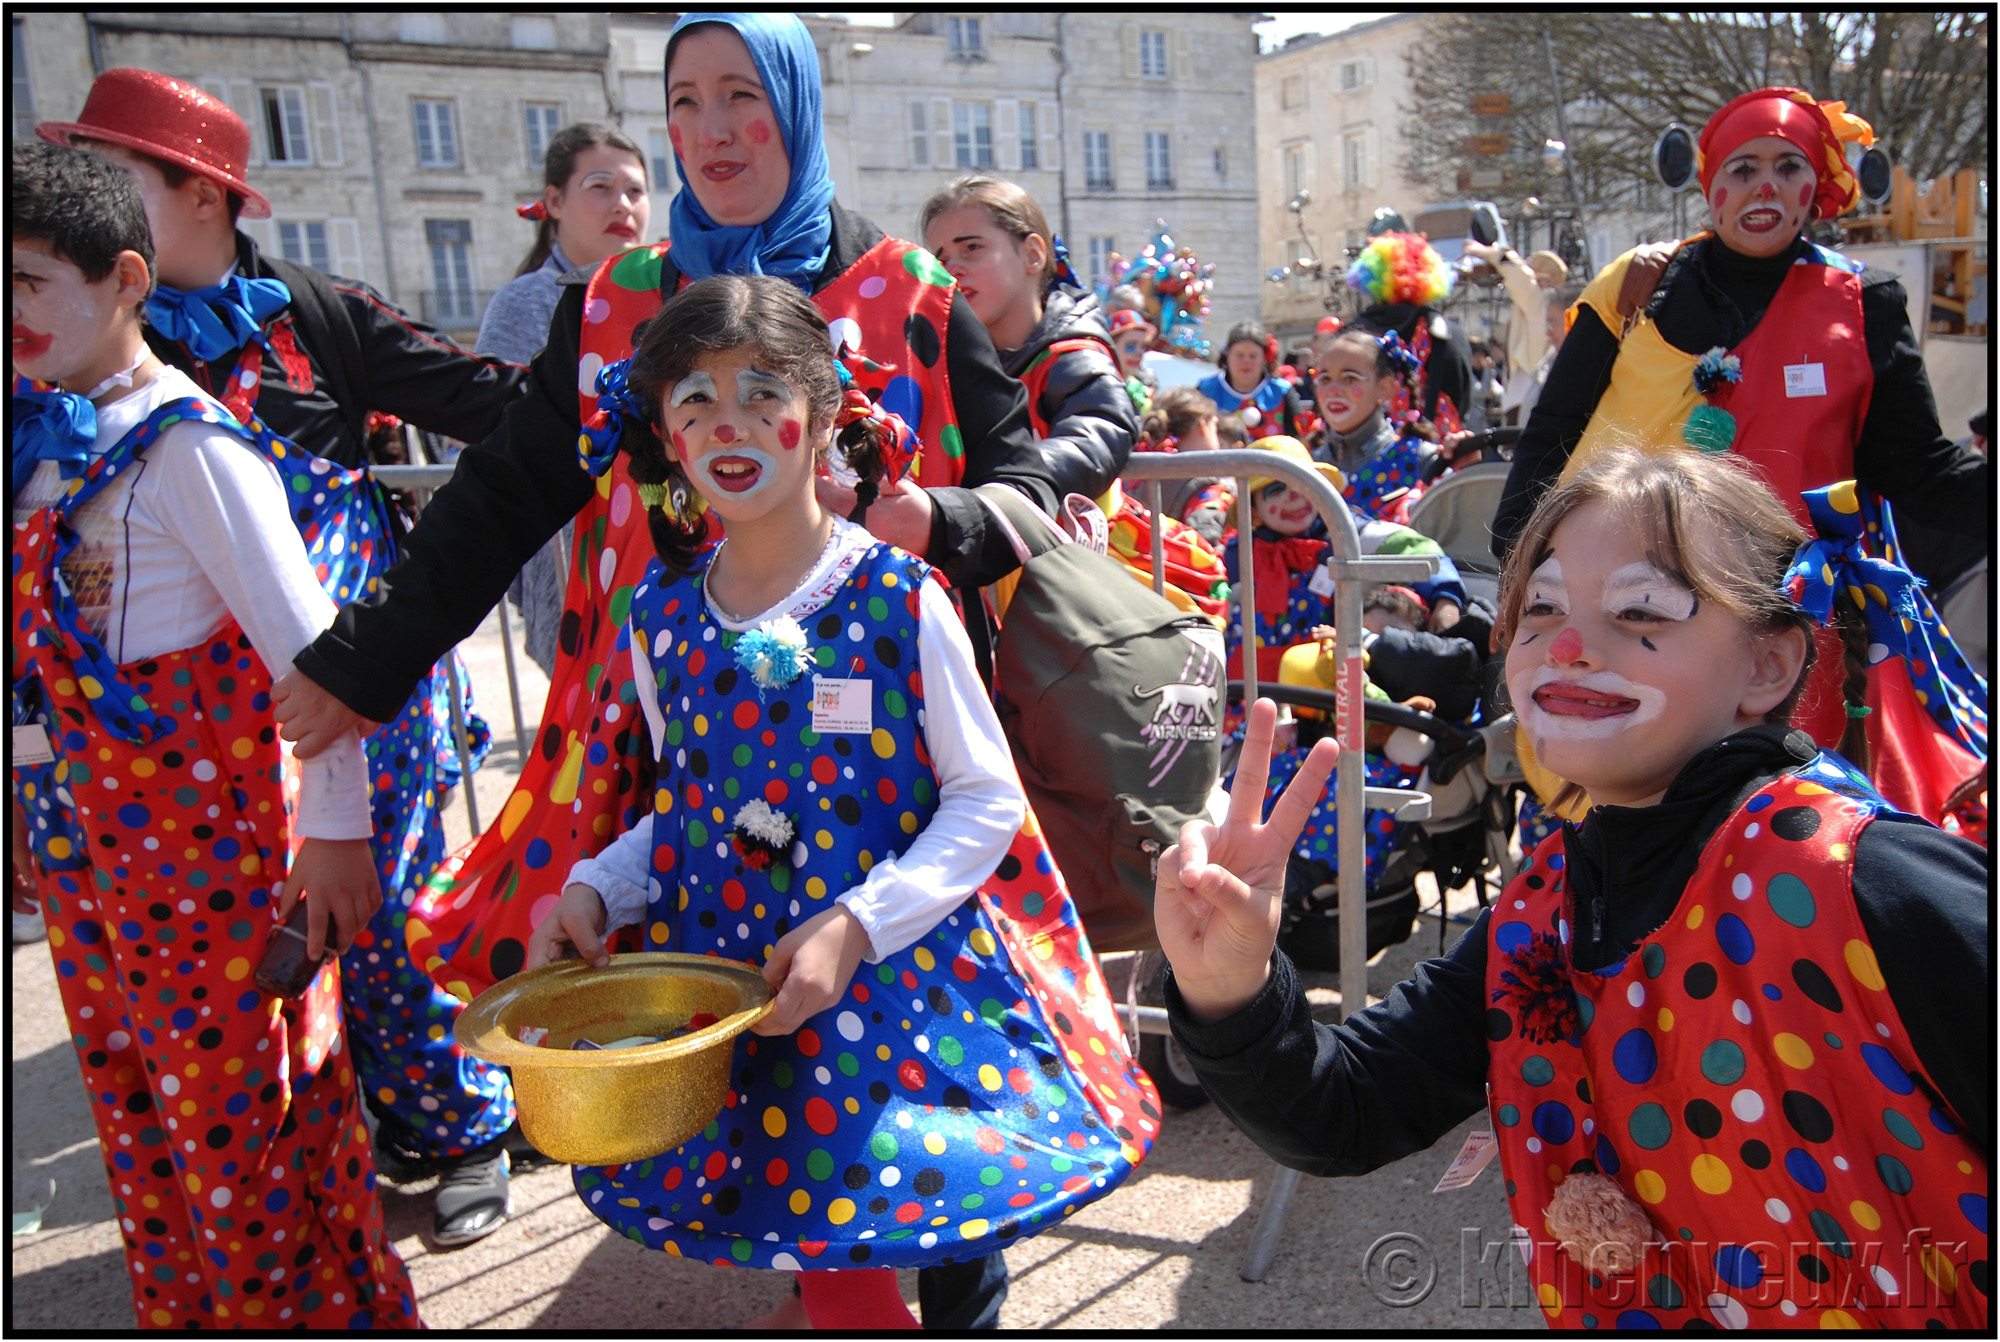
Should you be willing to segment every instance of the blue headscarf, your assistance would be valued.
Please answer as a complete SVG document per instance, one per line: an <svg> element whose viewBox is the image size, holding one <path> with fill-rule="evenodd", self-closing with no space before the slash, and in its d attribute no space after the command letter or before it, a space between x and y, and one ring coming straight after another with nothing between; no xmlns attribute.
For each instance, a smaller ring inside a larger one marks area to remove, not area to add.
<svg viewBox="0 0 2000 1342"><path fill-rule="evenodd" d="M683 31L697 24L720 23L734 30L746 43L766 90L791 167L790 184L778 208L760 224L724 227L711 218L690 189L684 161L675 153L683 186L670 205L671 258L676 268L693 280L720 274L766 274L789 280L810 294L813 282L826 263L830 249L833 182L824 146L818 56L805 25L793 15L782 13L691 13L678 21L666 46L669 70L674 45Z"/></svg>

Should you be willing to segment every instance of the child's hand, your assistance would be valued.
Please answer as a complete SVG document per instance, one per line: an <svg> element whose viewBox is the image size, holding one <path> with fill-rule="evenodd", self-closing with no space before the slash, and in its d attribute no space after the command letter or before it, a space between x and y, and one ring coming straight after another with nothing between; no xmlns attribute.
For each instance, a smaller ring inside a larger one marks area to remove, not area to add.
<svg viewBox="0 0 2000 1342"><path fill-rule="evenodd" d="M778 1036L793 1034L807 1019L840 1001L870 944L866 931L846 906L837 904L786 934L777 944L762 971L767 982L777 991L776 1008L751 1030L761 1035Z"/></svg>
<svg viewBox="0 0 2000 1342"><path fill-rule="evenodd" d="M1336 765L1339 744L1330 736L1316 744L1264 823L1258 821L1268 776L1276 712L1270 700L1260 700L1252 706L1225 822L1219 827L1195 821L1183 826L1179 843L1160 856L1156 883L1155 924L1184 1002L1199 1021L1218 1020L1245 1007L1263 987L1280 925L1287 858Z"/></svg>
<svg viewBox="0 0 2000 1342"><path fill-rule="evenodd" d="M570 883L564 889L555 908L535 928L528 943L523 968L529 969L567 957L573 953L599 969L609 964L610 956L603 943L607 919L606 909L600 893L586 884Z"/></svg>
<svg viewBox="0 0 2000 1342"><path fill-rule="evenodd" d="M316 960L328 946L329 920L334 930L333 945L336 952L345 953L382 903L379 879L368 839L330 840L305 838L281 891L278 915L281 923L290 913L302 893L308 905L306 957Z"/></svg>
<svg viewBox="0 0 2000 1342"><path fill-rule="evenodd" d="M274 681L271 692L273 711L283 739L294 743L294 756L301 760L317 756L338 743L350 732L370 733L380 726L360 716L300 671L293 669Z"/></svg>

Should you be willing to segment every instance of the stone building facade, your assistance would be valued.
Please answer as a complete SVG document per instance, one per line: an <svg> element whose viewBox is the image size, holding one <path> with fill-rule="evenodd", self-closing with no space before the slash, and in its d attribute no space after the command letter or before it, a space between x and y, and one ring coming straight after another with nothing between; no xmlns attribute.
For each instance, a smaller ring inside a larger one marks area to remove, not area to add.
<svg viewBox="0 0 2000 1342"><path fill-rule="evenodd" d="M602 14L437 12L92 11L15 16L14 136L31 135L35 122L76 118L95 70L134 65L190 80L229 102L254 129L250 181L273 204L271 219L241 221L259 247L332 273L368 281L405 308L470 345L490 292L513 277L532 240L532 226L516 217L513 208L540 195L542 151L548 135L575 119L605 120L609 114L608 27ZM33 113L21 114L25 91Z"/></svg>

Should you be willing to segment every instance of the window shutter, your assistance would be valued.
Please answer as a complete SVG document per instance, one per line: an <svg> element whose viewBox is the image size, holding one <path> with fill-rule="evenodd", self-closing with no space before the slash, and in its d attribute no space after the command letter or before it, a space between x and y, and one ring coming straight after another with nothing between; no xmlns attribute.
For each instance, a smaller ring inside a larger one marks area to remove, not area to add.
<svg viewBox="0 0 2000 1342"><path fill-rule="evenodd" d="M1138 24L1127 22L1119 25L1119 41L1122 63L1122 73L1126 79L1138 79L1141 73L1139 43L1140 43Z"/></svg>
<svg viewBox="0 0 2000 1342"><path fill-rule="evenodd" d="M910 100L908 104L908 136L909 162L912 167L928 167L931 159L931 138L927 122L928 100L919 98Z"/></svg>
<svg viewBox="0 0 2000 1342"><path fill-rule="evenodd" d="M996 99L993 105L994 166L997 171L1011 172L1020 170L1019 147L1018 99Z"/></svg>
<svg viewBox="0 0 2000 1342"><path fill-rule="evenodd" d="M335 91L332 85L326 82L312 82L307 85L313 131L313 143L316 162L323 166L341 166L343 157Z"/></svg>
<svg viewBox="0 0 2000 1342"><path fill-rule="evenodd" d="M332 270L335 275L356 280L365 280L358 221L353 218L332 218L327 223Z"/></svg>
<svg viewBox="0 0 2000 1342"><path fill-rule="evenodd" d="M1171 33L1170 71L1176 81L1191 81L1195 74L1191 56L1191 45L1190 34L1184 26L1176 26Z"/></svg>
<svg viewBox="0 0 2000 1342"><path fill-rule="evenodd" d="M931 102L932 150L931 158L933 167L949 169L955 165L954 128L951 99L934 97Z"/></svg>
<svg viewBox="0 0 2000 1342"><path fill-rule="evenodd" d="M228 79L225 100L252 129L249 166L261 166L266 160L266 129L257 85L252 80Z"/></svg>
<svg viewBox="0 0 2000 1342"><path fill-rule="evenodd" d="M1041 136L1040 168L1049 171L1061 170L1063 149L1062 137L1063 129L1060 123L1061 109L1059 104L1044 102L1038 105L1037 128Z"/></svg>
<svg viewBox="0 0 2000 1342"><path fill-rule="evenodd" d="M1373 189L1378 185L1376 166L1376 136L1373 128L1364 130L1361 138L1362 146L1362 186L1367 189Z"/></svg>

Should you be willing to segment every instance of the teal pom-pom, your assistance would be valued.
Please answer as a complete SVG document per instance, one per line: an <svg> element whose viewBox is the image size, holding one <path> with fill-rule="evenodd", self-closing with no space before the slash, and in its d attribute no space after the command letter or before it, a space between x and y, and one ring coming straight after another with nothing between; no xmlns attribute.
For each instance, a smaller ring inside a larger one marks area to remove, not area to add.
<svg viewBox="0 0 2000 1342"><path fill-rule="evenodd" d="M1705 453L1720 453L1730 451L1736 432L1736 421L1732 414L1711 405L1701 404L1693 409L1683 429L1683 436L1690 446Z"/></svg>

